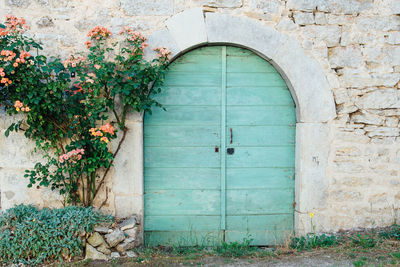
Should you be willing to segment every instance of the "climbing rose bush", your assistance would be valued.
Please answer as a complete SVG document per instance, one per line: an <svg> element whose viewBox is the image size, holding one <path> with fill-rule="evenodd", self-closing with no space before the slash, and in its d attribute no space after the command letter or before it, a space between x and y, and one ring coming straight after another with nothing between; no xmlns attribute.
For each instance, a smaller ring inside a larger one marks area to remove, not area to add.
<svg viewBox="0 0 400 267"><path fill-rule="evenodd" d="M89 31L86 43L87 53L76 55L72 55L63 61L55 57L48 58L41 54L42 45L24 34L29 28L24 19L13 16L7 16L4 24L0 24L0 104L9 115L18 119L9 126L5 133L7 137L11 131L23 130L26 137L35 141L37 151L44 154L44 160L35 164L33 169L26 170L25 177L29 179L29 187L35 185L49 187L56 190L65 197L65 203L80 204L91 207L99 192L127 133L126 120L128 114L133 111L139 112L150 111L152 106L161 106L153 97L159 91L171 52L165 48L154 48L157 55L155 59L148 61L144 59L144 50L147 45L145 36L127 27L123 27L116 39L112 39L112 34L107 28L98 26ZM117 138L117 134L121 134L114 146L110 144ZM101 199L100 203L104 204L107 199Z"/></svg>

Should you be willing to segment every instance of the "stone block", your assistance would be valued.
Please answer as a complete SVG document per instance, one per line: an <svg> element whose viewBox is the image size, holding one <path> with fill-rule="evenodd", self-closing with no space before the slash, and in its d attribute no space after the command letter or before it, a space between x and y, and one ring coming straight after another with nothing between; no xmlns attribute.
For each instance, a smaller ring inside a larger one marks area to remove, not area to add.
<svg viewBox="0 0 400 267"><path fill-rule="evenodd" d="M91 246L96 247L101 246L99 245L105 244L105 242L102 236L98 232L94 232L87 240L87 241Z"/></svg>
<svg viewBox="0 0 400 267"><path fill-rule="evenodd" d="M126 256L130 258L136 258L137 256L137 254L133 251L126 251Z"/></svg>
<svg viewBox="0 0 400 267"><path fill-rule="evenodd" d="M119 252L112 252L111 254L111 258L120 258L120 256Z"/></svg>
<svg viewBox="0 0 400 267"><path fill-rule="evenodd" d="M280 9L281 3L279 0L253 0L252 3L252 5L253 9L260 10L262 10L263 13L272 14L276 14L278 13Z"/></svg>
<svg viewBox="0 0 400 267"><path fill-rule="evenodd" d="M356 46L350 46L346 47L336 47L329 50L329 62L331 66L331 68L344 67L350 67L355 68L359 67L362 63L363 59L360 47Z"/></svg>
<svg viewBox="0 0 400 267"><path fill-rule="evenodd" d="M345 14L356 14L361 12L372 8L373 6L373 0L321 0L318 4L318 10L321 11L328 13Z"/></svg>
<svg viewBox="0 0 400 267"><path fill-rule="evenodd" d="M385 127L370 126L365 128L366 132L367 130L367 135L370 137L395 137L399 136L399 128L395 127Z"/></svg>
<svg viewBox="0 0 400 267"><path fill-rule="evenodd" d="M129 16L157 16L162 15L166 16L168 15L172 15L174 10L174 0L159 0L155 1L143 0L120 0L122 10Z"/></svg>
<svg viewBox="0 0 400 267"><path fill-rule="evenodd" d="M327 24L327 21L326 14L321 12L316 12L315 15L315 23L318 25L322 25Z"/></svg>
<svg viewBox="0 0 400 267"><path fill-rule="evenodd" d="M339 45L339 41L341 37L341 30L339 26L333 25L328 26L324 25L311 25L307 27L305 27L303 32L305 37L319 41L322 41L326 43L327 47L334 47Z"/></svg>
<svg viewBox="0 0 400 267"><path fill-rule="evenodd" d="M103 244L96 248L98 251L108 256L112 255L111 254L111 251L106 244Z"/></svg>
<svg viewBox="0 0 400 267"><path fill-rule="evenodd" d="M100 260L106 260L109 258L106 255L100 252L90 245L88 244L86 244L86 254L85 258L87 259Z"/></svg>
<svg viewBox="0 0 400 267"><path fill-rule="evenodd" d="M107 234L112 232L112 230L107 227L95 227L94 230L95 231L102 234Z"/></svg>
<svg viewBox="0 0 400 267"><path fill-rule="evenodd" d="M139 232L139 228L137 227L133 227L135 228L125 230L124 233L125 233L130 237L135 239L136 241Z"/></svg>
<svg viewBox="0 0 400 267"><path fill-rule="evenodd" d="M285 42L287 38L286 36L271 28L266 27L257 21L246 18L238 17L234 17L229 15L212 13L206 13L206 24L208 36L208 41L211 43L230 43L250 47L255 50L258 51L269 58L273 58L274 55L279 48Z"/></svg>
<svg viewBox="0 0 400 267"><path fill-rule="evenodd" d="M221 8L237 8L242 6L243 5L243 1L241 0L204 0L202 1L204 6L214 7Z"/></svg>
<svg viewBox="0 0 400 267"><path fill-rule="evenodd" d="M400 17L396 16L359 16L356 21L356 24L359 29L366 32L374 31L378 30L379 31L399 31L400 29Z"/></svg>
<svg viewBox="0 0 400 267"><path fill-rule="evenodd" d="M324 123L297 123L296 128L296 142L297 146L296 153L296 201L297 205L296 209L302 212L324 207L327 199L327 192L328 181L326 172L326 168L328 164L329 145L329 125ZM310 138L314 139L311 143L306 140ZM314 192L311 194L306 192Z"/></svg>
<svg viewBox="0 0 400 267"><path fill-rule="evenodd" d="M117 251L122 254L124 254L126 251L131 249L135 247L135 239L133 238L127 238L121 243L116 246Z"/></svg>
<svg viewBox="0 0 400 267"><path fill-rule="evenodd" d="M291 10L312 11L316 10L321 0L288 0L287 3L287 8Z"/></svg>
<svg viewBox="0 0 400 267"><path fill-rule="evenodd" d="M387 43L394 45L400 44L400 32L389 32L388 35L387 39Z"/></svg>
<svg viewBox="0 0 400 267"><path fill-rule="evenodd" d="M293 15L295 23L302 26L307 25L313 24L315 23L314 14L310 12L295 12Z"/></svg>
<svg viewBox="0 0 400 267"><path fill-rule="evenodd" d="M123 231L134 228L137 223L137 218L136 216L132 216L132 217L126 219L121 223L119 224L119 228Z"/></svg>
<svg viewBox="0 0 400 267"><path fill-rule="evenodd" d="M43 17L39 19L36 23L40 28L49 27L53 26L54 24L53 19L48 16L43 16Z"/></svg>
<svg viewBox="0 0 400 267"><path fill-rule="evenodd" d="M399 118L395 117L387 117L385 123L386 126L389 127L397 127L399 123Z"/></svg>
<svg viewBox="0 0 400 267"><path fill-rule="evenodd" d="M24 8L28 7L31 3L31 0L6 0L7 5L12 6Z"/></svg>
<svg viewBox="0 0 400 267"><path fill-rule="evenodd" d="M312 58L305 55L299 43L293 40L288 40L285 45L281 46L278 52L274 57L274 65L278 70L282 70L283 77L289 86L296 101L297 98L297 120L300 122L326 122L336 117L336 110L332 93L324 73L323 72L319 63Z"/></svg>
<svg viewBox="0 0 400 267"><path fill-rule="evenodd" d="M383 125L384 121L384 117L382 117L378 115L372 114L364 111L355 114L351 116L351 122L358 123L368 124L377 125Z"/></svg>
<svg viewBox="0 0 400 267"><path fill-rule="evenodd" d="M193 8L177 14L166 21L166 25L171 35L175 41L180 50L185 50L190 48L207 42L207 37L206 28L204 20L203 10L200 8Z"/></svg>
<svg viewBox="0 0 400 267"><path fill-rule="evenodd" d="M279 31L291 31L296 30L299 26L294 23L293 20L288 18L289 17L285 17L281 19L276 28Z"/></svg>
<svg viewBox="0 0 400 267"><path fill-rule="evenodd" d="M105 236L107 243L110 247L114 247L123 241L125 238L124 232L120 230L117 229L112 232L106 235Z"/></svg>
<svg viewBox="0 0 400 267"><path fill-rule="evenodd" d="M376 90L365 94L357 99L354 103L359 107L363 109L379 109L390 108L394 106L397 107L399 104L399 92L395 89L379 89L381 90Z"/></svg>
<svg viewBox="0 0 400 267"><path fill-rule="evenodd" d="M400 0L391 0L390 3L390 9L392 13L392 14L399 15L400 13Z"/></svg>

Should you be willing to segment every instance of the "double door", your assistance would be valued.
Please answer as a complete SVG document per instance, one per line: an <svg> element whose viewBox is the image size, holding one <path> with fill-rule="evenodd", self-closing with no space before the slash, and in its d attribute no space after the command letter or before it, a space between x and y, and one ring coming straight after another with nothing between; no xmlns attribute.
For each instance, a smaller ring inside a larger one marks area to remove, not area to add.
<svg viewBox="0 0 400 267"><path fill-rule="evenodd" d="M227 46L210 46L194 50L180 57L170 65L162 91L156 98L167 110L154 108L152 114L145 114L144 139L144 186L145 242L151 245L213 245L223 242L239 242L249 238L253 245L272 245L282 242L293 231L295 124L295 110L293 100L285 83L273 66L249 50Z"/></svg>

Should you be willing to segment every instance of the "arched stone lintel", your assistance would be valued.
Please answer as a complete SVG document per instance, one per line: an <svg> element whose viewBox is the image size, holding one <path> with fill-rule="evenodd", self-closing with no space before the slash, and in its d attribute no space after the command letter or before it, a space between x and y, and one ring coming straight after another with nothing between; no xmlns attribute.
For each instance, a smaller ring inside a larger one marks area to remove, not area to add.
<svg viewBox="0 0 400 267"><path fill-rule="evenodd" d="M270 62L280 73L286 82L291 92L296 105L297 121L307 123L322 123L330 121L337 116L333 95L323 70L316 60L305 54L299 42L295 39L279 32L274 29L264 25L258 21L244 17L237 17L225 14L213 13L203 13L202 8L193 8L177 14L166 21L166 27L152 34L148 40L150 47L165 46L173 51L173 59L194 48L209 44L231 44L252 50Z"/></svg>

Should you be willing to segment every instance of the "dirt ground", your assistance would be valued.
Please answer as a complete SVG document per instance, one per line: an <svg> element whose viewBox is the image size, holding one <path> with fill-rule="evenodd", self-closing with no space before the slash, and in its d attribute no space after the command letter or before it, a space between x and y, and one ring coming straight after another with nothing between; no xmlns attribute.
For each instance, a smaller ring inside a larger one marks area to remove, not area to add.
<svg viewBox="0 0 400 267"><path fill-rule="evenodd" d="M84 261L73 264L74 267L79 267L83 266L88 267L108 267L121 266L125 267L148 266L206 266L208 267L221 266L231 267L236 266L252 266L291 267L309 267L320 266L324 267L343 266L400 266L400 247L398 242L388 242L372 248L364 249L366 248L340 246L301 252L293 251L280 252L256 257L248 256L236 258L228 257L190 254L186 255L153 255L149 257L144 257L140 254L135 258L128 259L124 258L107 262L105 261Z"/></svg>

